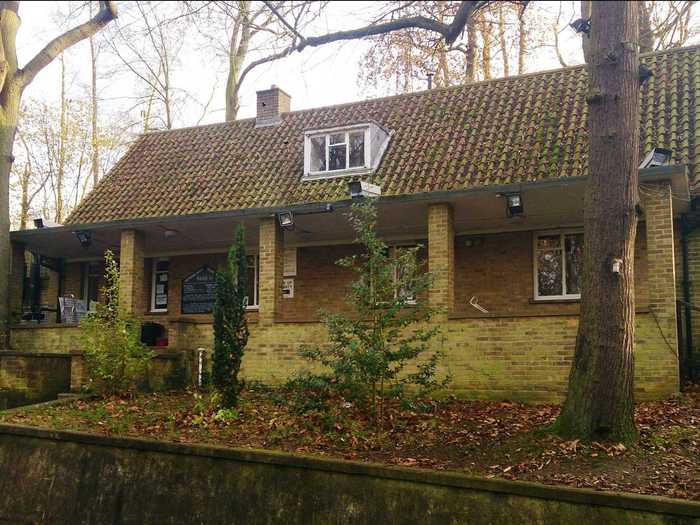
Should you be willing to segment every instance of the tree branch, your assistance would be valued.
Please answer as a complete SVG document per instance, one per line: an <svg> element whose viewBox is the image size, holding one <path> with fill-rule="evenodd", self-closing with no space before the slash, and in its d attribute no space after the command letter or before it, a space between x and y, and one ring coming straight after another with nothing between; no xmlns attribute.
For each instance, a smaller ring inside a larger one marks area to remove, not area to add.
<svg viewBox="0 0 700 525"><path fill-rule="evenodd" d="M294 30L286 21L283 16L266 1L265 3L287 28L292 29L300 41L295 50L300 51L307 47L317 47L328 43L345 40L350 40L379 35L410 28L427 30L435 32L443 36L447 45L453 44L457 39L475 12L489 4L491 0L463 0L455 16L449 25L434 19L420 16L401 18L381 23L374 23L367 26L351 30L340 31L323 35L305 38ZM513 0L512 3L526 5L526 0Z"/></svg>
<svg viewBox="0 0 700 525"><path fill-rule="evenodd" d="M117 10L113 1L101 1L98 13L90 20L67 31L47 44L18 74L22 86L25 87L35 78L38 73L66 49L98 32L102 28L117 17Z"/></svg>

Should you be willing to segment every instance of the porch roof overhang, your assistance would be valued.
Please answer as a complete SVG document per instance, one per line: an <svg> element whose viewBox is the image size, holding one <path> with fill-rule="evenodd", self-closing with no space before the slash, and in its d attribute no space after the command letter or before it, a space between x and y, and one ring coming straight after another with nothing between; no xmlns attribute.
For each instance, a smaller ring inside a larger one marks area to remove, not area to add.
<svg viewBox="0 0 700 525"><path fill-rule="evenodd" d="M234 224L241 224L245 227L248 242L253 246L257 245L257 224L261 218L273 216L281 211L290 211L295 215L296 230L285 233L285 244L291 246L351 243L354 237L342 210L354 202L348 199L329 203L313 203L271 208L253 208L203 214L146 218L112 222L69 225L11 232L11 240L25 244L27 248L47 256L75 260L99 259L106 249L119 251L120 231L127 229L138 229L144 232L146 257L191 253L225 252L233 238ZM437 202L451 202L455 210L455 230L458 235L464 235L507 231L545 229L580 226L583 219L583 202L586 177L570 177L524 183L486 186L459 190L381 197L379 201L379 232L390 239L425 239L427 232L426 205ZM686 165L673 165L640 170L640 184L668 180L672 187L674 216L679 216L689 210L690 196ZM504 200L500 195L520 191L525 205L525 215L512 218L506 217ZM73 232L90 230L93 242L89 248L82 249ZM324 213L328 205L332 205L333 213ZM166 238L165 231L175 232Z"/></svg>

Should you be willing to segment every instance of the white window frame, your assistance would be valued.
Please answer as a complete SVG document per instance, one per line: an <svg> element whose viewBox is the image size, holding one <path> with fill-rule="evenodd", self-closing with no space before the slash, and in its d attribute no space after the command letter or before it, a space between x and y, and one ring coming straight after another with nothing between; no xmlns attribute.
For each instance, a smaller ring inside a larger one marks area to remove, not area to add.
<svg viewBox="0 0 700 525"><path fill-rule="evenodd" d="M166 257L160 257L152 259L152 272L151 287L151 294L150 313L168 313L168 305L164 308L156 308L155 304L156 292L156 275L159 273L168 273L168 291L170 287L170 269L166 272L157 272L156 270L158 262L166 261L170 262L170 259Z"/></svg>
<svg viewBox="0 0 700 525"><path fill-rule="evenodd" d="M349 176L368 171L371 164L371 141L370 127L367 123L361 125L329 129L305 134L305 164L306 168L304 178L309 179L322 179ZM333 170L312 171L310 168L311 164L311 140L320 137L325 137L325 163L327 169L329 165L330 136L335 134L344 133L344 144L346 148L346 165L349 165L350 158L349 151L349 135L359 131L364 131L364 162L362 166L354 167L346 167L345 169Z"/></svg>
<svg viewBox="0 0 700 525"><path fill-rule="evenodd" d="M565 293L558 295L547 295L543 296L539 294L538 265L538 241L539 237L559 235L560 239L560 246L562 261L562 290L564 291L566 287L566 271L565 236L572 234L583 234L583 228L573 228L571 229L563 229L544 231L538 231L533 233L533 266L534 300L540 302L570 300L580 300L582 294L569 294Z"/></svg>
<svg viewBox="0 0 700 525"><path fill-rule="evenodd" d="M259 308L259 258L258 254L247 254L247 257L251 257L253 260L253 264L255 269L254 274L254 284L253 288L254 298L253 297L254 302L246 304L246 310L258 310ZM246 265L246 271L250 266Z"/></svg>

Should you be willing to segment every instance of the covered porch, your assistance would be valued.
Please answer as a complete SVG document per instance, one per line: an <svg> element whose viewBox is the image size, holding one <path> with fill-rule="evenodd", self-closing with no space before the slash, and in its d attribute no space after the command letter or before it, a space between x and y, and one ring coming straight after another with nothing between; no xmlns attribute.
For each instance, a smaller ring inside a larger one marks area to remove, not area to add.
<svg viewBox="0 0 700 525"><path fill-rule="evenodd" d="M121 304L151 327L146 343L182 352L213 348L210 275L224 262L237 223L244 225L250 260L249 318L251 338L243 369L248 378L279 382L304 364L297 354L302 345L323 343L325 334L318 311L342 311L353 274L336 266L335 261L358 250L346 215L351 199L339 202L141 220L119 223L78 225L13 232L13 283L26 283L26 251L54 265L42 296L28 286L14 286L13 313L27 309L26 289L58 308L58 296L88 301L99 300L104 250L111 249L119 259ZM532 400L557 400L564 391L575 340L579 293L574 255L582 236L584 179L569 178L526 184L493 186L457 191L382 198L379 204L379 233L390 246L425 245L428 270L435 276L428 300L440 310L434 321L442 326L435 344L446 356L444 365L453 377L453 390L478 397ZM687 180L683 166L644 169L640 178L644 212L638 230L635 260L637 300L637 385L642 396L657 397L678 391L678 341L676 325L676 241L673 221L687 210ZM59 312L55 319L14 323L10 342L15 351L76 351L77 326ZM507 212L507 194L520 194L523 213ZM278 214L291 211L295 228L281 229ZM87 233L90 242L81 245L75 232Z"/></svg>

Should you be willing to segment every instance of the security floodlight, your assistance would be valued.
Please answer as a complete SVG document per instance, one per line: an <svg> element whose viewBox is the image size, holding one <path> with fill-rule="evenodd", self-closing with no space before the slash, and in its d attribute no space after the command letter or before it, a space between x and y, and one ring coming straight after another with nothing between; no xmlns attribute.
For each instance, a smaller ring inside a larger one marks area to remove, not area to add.
<svg viewBox="0 0 700 525"><path fill-rule="evenodd" d="M664 166L669 164L672 158L672 150L664 148L657 148L652 149L646 156L639 166L639 169L649 168L659 166Z"/></svg>
<svg viewBox="0 0 700 525"><path fill-rule="evenodd" d="M294 229L295 225L293 215L291 211L284 211L277 214L279 224L282 229L290 231Z"/></svg>
<svg viewBox="0 0 700 525"><path fill-rule="evenodd" d="M92 243L91 232L87 230L81 230L73 232L83 248L86 249L90 247Z"/></svg>
<svg viewBox="0 0 700 525"><path fill-rule="evenodd" d="M57 223L47 220L42 217L38 217L33 220L33 221L35 228L39 229L43 228L47 228L58 227L62 226L61 224Z"/></svg>
<svg viewBox="0 0 700 525"><path fill-rule="evenodd" d="M507 216L510 217L518 216L523 214L524 210L521 193L509 193L504 195L506 202L506 208Z"/></svg>
<svg viewBox="0 0 700 525"><path fill-rule="evenodd" d="M590 36L591 24L591 19L579 18L568 25L573 28L576 33L583 33Z"/></svg>
<svg viewBox="0 0 700 525"><path fill-rule="evenodd" d="M379 197L381 194L381 190L380 186L364 181L352 181L348 183L348 193L351 199L356 199L364 197Z"/></svg>
<svg viewBox="0 0 700 525"><path fill-rule="evenodd" d="M643 64L640 64L638 70L639 77L639 81L640 85L644 85L648 79L652 77L654 75L653 74L652 70Z"/></svg>

